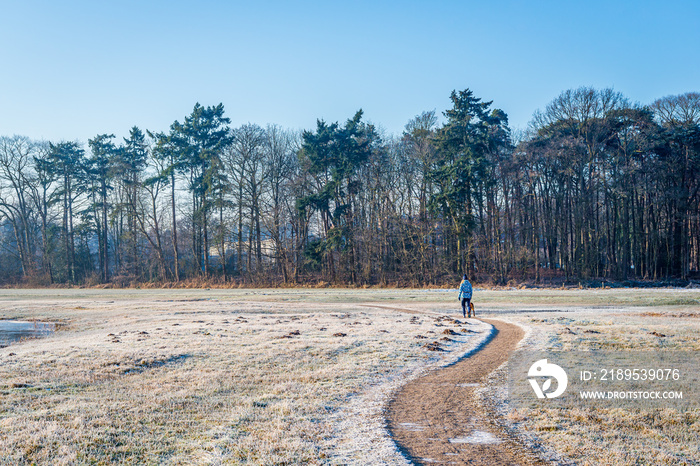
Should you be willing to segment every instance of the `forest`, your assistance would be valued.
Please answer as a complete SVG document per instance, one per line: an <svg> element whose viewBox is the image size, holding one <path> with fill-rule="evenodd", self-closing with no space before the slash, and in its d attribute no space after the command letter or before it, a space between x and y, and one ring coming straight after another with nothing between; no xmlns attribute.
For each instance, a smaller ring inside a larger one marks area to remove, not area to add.
<svg viewBox="0 0 700 466"><path fill-rule="evenodd" d="M222 104L206 107L196 103L191 113L161 133L133 127L125 139L101 133L84 144L78 141L40 141L17 135L0 137L0 283L9 286L94 285L131 286L188 283L270 286L310 284L420 286L456 284L465 272L474 282L504 285L513 283L562 284L596 280L622 282L700 279L700 94L694 92L660 98L649 104L636 104L617 91L584 87L563 92L533 117L526 131L511 131L506 113L467 90L451 92L452 107L441 113L429 110L409 120L401 135L389 135L363 119L361 110L342 123L318 120L316 128L303 131L252 124L232 127Z"/></svg>

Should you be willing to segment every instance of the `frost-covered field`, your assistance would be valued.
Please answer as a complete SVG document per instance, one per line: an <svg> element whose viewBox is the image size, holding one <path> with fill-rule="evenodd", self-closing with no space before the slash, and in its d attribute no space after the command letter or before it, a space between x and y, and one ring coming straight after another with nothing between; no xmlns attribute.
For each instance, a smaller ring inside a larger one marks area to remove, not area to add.
<svg viewBox="0 0 700 466"><path fill-rule="evenodd" d="M102 462L194 464L224 463L275 464L366 463L369 454L379 462L403 463L383 429L381 410L391 389L431 364L449 361L483 340L491 327L477 322L459 324L429 312L433 305L405 306L410 309L423 309L431 314L412 314L386 308L361 306L364 294L310 292L184 291L43 291L3 291L0 295L0 317L57 321L67 325L51 337L19 343L0 349L0 460L6 464L62 464ZM428 351L423 345L437 340L446 351ZM444 329L466 330L444 342Z"/></svg>
<svg viewBox="0 0 700 466"><path fill-rule="evenodd" d="M57 333L45 339L25 341L0 349L0 462L5 464L146 463L195 464L405 464L384 430L381 410L393 389L426 369L450 362L483 341L491 329L487 325L460 318L455 291L294 289L288 290L0 290L0 318L47 320L64 324ZM554 344L583 349L592 345L610 345L616 348L655 347L661 345L700 350L700 292L681 290L611 290L591 291L538 290L476 291L475 301L479 315L519 322L532 328L529 343L542 346ZM586 457L611 464L658 464L662 461L698 461L698 413L681 418L671 412L640 414L617 412L509 413L506 417L519 432L534 436L543 448L585 464ZM438 341L445 351L429 351L424 344ZM448 328L458 332L460 336L443 335ZM651 331L667 335L662 342Z"/></svg>
<svg viewBox="0 0 700 466"><path fill-rule="evenodd" d="M489 384L481 393L483 402L500 413L502 424L545 457L557 464L596 465L700 465L700 410L695 402L694 408L681 410L667 406L654 409L637 408L613 403L608 407L579 402L577 406L547 409L516 409L506 403L506 367L491 375ZM679 351L687 352L689 361L696 361L691 366L700 366L700 300L697 292L659 290L639 293L638 301L642 306L558 309L550 312L504 314L506 320L518 323L530 331L520 346L526 349L551 349L559 351L601 351L632 352L637 358L642 352Z"/></svg>

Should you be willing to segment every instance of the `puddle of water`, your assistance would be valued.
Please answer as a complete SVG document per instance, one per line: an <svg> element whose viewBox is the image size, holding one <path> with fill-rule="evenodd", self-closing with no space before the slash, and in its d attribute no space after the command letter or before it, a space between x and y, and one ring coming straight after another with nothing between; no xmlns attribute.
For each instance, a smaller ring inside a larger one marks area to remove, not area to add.
<svg viewBox="0 0 700 466"><path fill-rule="evenodd" d="M54 323L40 322L16 321L0 320L0 346L6 346L13 342L26 338L35 338L45 336L54 332L56 327Z"/></svg>
<svg viewBox="0 0 700 466"><path fill-rule="evenodd" d="M466 437L450 438L449 441L451 443L457 443L480 444L497 444L502 443L502 440L496 437L492 434L488 432L482 431L473 431L470 435Z"/></svg>
<svg viewBox="0 0 700 466"><path fill-rule="evenodd" d="M425 427L421 425L414 423L406 422L404 423L400 423L401 428L410 431L421 431L425 429Z"/></svg>

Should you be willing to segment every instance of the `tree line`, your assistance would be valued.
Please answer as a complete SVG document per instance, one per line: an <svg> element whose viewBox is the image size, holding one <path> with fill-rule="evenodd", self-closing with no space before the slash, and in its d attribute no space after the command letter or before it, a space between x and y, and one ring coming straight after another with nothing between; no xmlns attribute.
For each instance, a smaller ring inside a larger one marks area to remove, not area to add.
<svg viewBox="0 0 700 466"><path fill-rule="evenodd" d="M298 133L275 125L231 127L222 104L210 107L195 105L191 114L171 125L168 132L148 132L135 127L120 141L112 134L99 134L86 143L35 141L23 136L0 137L0 282L7 284L115 284L119 286L189 280L264 285L318 283L358 285L393 284L416 286L449 283L464 272L476 280L504 284L513 280L541 283L593 279L630 280L690 279L700 270L700 93L663 97L648 105L634 104L613 89L581 88L565 91L534 116L527 131L513 134L506 114L467 90L453 92L441 123L435 111L427 111L408 121L401 136L387 135L363 119L362 110L341 124L318 120L316 128Z"/></svg>

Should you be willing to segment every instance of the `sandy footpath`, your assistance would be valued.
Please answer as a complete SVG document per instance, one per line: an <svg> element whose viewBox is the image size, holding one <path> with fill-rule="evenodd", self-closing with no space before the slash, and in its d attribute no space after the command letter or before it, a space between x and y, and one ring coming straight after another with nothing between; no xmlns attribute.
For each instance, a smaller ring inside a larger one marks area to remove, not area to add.
<svg viewBox="0 0 700 466"><path fill-rule="evenodd" d="M485 380L490 373L505 362L523 336L523 332L518 326L496 320L486 321L496 328L493 338L480 350L452 365L429 373L403 386L388 405L387 414L389 429L404 454L413 462L418 464L439 463L482 465L534 465L545 464L525 448L513 440L491 421L492 414L487 412L476 399L474 392Z"/></svg>
<svg viewBox="0 0 700 466"><path fill-rule="evenodd" d="M400 449L388 428L386 420L386 407L395 394L405 385L431 371L452 365L467 355L479 350L491 337L495 330L492 325L480 320L470 319L457 320L446 315L425 309L419 310L365 303L362 307L395 311L404 314L429 316L431 320L435 319L442 330L438 342L442 343L442 351L432 352L433 356L422 364L398 369L389 377L383 377L379 383L371 383L360 393L350 398L342 409L333 414L334 435L329 439L334 453L331 464L346 465L357 465L380 464L388 466L407 466L412 464Z"/></svg>

